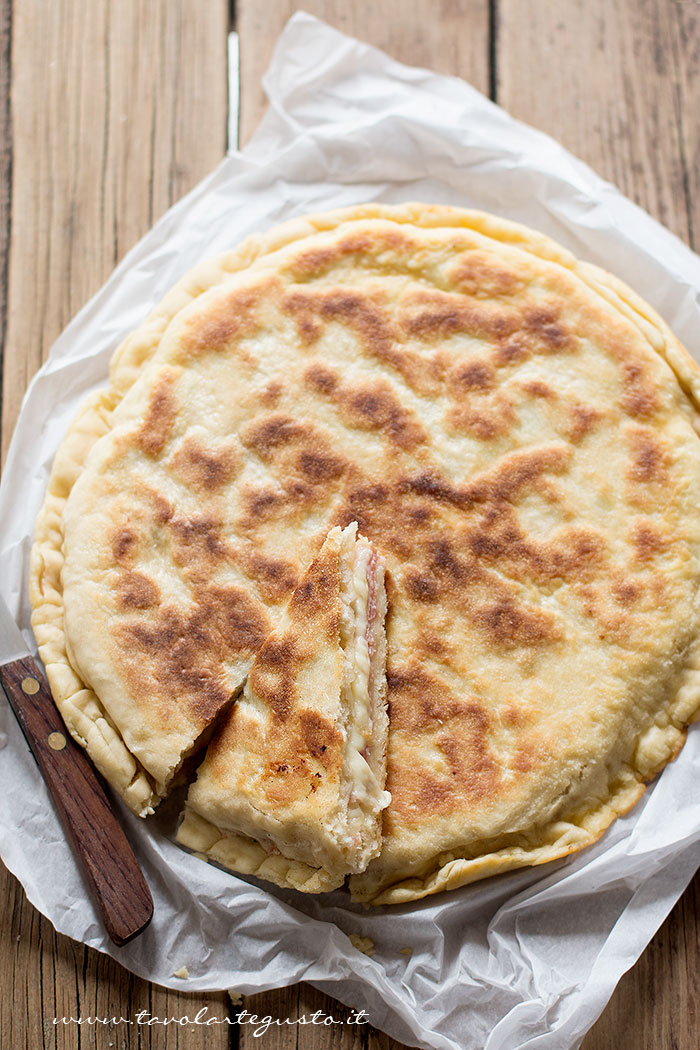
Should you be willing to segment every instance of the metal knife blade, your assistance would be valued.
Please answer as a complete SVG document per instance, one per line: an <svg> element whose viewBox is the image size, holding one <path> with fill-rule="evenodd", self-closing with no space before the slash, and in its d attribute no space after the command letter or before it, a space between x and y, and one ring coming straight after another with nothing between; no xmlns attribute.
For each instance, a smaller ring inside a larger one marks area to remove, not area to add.
<svg viewBox="0 0 700 1050"><path fill-rule="evenodd" d="M153 914L153 902L149 889L124 832L110 806L103 788L84 750L73 742L54 703L46 680L6 605L0 595L0 683L13 709L48 787L57 813L67 833L110 938L118 945L123 945L147 926Z"/></svg>

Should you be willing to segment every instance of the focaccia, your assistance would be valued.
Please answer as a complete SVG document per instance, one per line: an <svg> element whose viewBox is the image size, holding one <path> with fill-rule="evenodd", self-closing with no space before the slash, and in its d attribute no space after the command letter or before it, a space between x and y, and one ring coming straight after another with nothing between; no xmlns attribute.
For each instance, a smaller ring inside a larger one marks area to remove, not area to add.
<svg viewBox="0 0 700 1050"><path fill-rule="evenodd" d="M353 523L344 529L334 528L294 592L281 625L265 640L255 659L242 694L209 747L190 792L177 841L230 868L311 893L340 887L347 874L363 872L380 850L381 813L390 800L385 790L387 733L384 620L386 612L383 564Z"/></svg>
<svg viewBox="0 0 700 1050"><path fill-rule="evenodd" d="M37 532L32 574L35 631L63 714L135 810L147 813L167 787L182 755L203 742L201 722L172 749L172 726L188 711L205 711L218 672L216 721L234 717L230 702L331 528L355 522L387 564L388 791L381 854L349 880L355 899L377 903L402 902L521 865L541 863L587 846L639 798L646 781L677 753L700 704L698 607L700 599L700 464L698 369L660 318L623 283L532 231L479 212L412 204L364 206L303 220L296 238L272 232L267 253L259 239L249 265L178 298L118 357L107 398L72 430L60 455ZM129 706L149 703L143 680L160 690L147 744L163 768L155 776L132 746L140 724ZM181 672L191 693L171 688Z"/></svg>

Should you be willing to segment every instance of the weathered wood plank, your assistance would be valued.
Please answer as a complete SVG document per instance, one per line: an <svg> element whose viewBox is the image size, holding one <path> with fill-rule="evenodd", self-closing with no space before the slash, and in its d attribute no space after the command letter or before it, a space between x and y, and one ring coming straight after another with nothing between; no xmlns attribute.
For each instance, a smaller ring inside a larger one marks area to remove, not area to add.
<svg viewBox="0 0 700 1050"><path fill-rule="evenodd" d="M398 60L449 74L458 74L484 92L488 92L490 79L489 52L489 0L455 0L436 5L434 0L384 0L380 3L364 0L349 4L339 0L269 0L264 5L252 0L238 0L236 7L236 28L239 34L241 98L240 140L243 145L253 132L266 108L262 77L269 63L274 45L286 22L296 10L303 10L322 19L340 30L386 51ZM312 1026L282 1028L267 1036L271 1050L318 1050L332 1045L340 1050L361 1043L374 1050L400 1050L400 1045L374 1029L355 1029L339 1025L333 1027L331 1037L322 1029ZM300 1004L310 997L319 1005L313 1007L338 1018L347 1017L347 1011L335 1001L302 984L302 991L292 988L254 997L255 1012L280 1017L297 1017L304 1012ZM257 1043L249 1029L241 1029L240 1050L251 1050Z"/></svg>
<svg viewBox="0 0 700 1050"><path fill-rule="evenodd" d="M12 24L12 225L9 250L7 319L3 389L2 449L6 450L26 385L62 328L108 276L115 264L171 203L213 168L225 153L227 102L226 62L227 0L210 0L204 9L196 0L155 0L147 5L135 0L98 0L85 4L63 0L47 5L37 0L14 2Z"/></svg>
<svg viewBox="0 0 700 1050"><path fill-rule="evenodd" d="M322 19L338 29L386 51L399 61L430 68L438 72L460 75L485 93L489 86L489 0L403 0L359 0L353 3L336 0L270 0L263 4L255 0L238 0L236 7L236 25L240 39L241 101L240 141L243 145L249 138L263 113L266 105L261 81L270 59L274 45L286 21L297 10L303 10Z"/></svg>
<svg viewBox="0 0 700 1050"><path fill-rule="evenodd" d="M678 1050L693 1050L697 1046L700 1017L700 979L698 921L700 913L700 875L696 877L635 966L622 979L605 1011L583 1041L581 1050L606 1050L626 1046L641 1050L657 1050L662 1047L672 1047Z"/></svg>
<svg viewBox="0 0 700 1050"><path fill-rule="evenodd" d="M700 103L700 12L697 5L647 0L610 4L603 0L567 0L554 6L546 0L534 0L525 7L516 0L499 0L495 28L496 100L513 114L555 137L691 245L700 227L697 114ZM584 1041L582 1050L609 1050L622 1045L641 1050L670 1046L685 1050L697 1043L699 964L697 938L700 879L696 879L636 966L622 979L608 1007Z"/></svg>
<svg viewBox="0 0 700 1050"><path fill-rule="evenodd" d="M697 117L700 94L700 6L696 3L676 3L671 6L671 19L670 48L665 60L666 77L673 83L675 115L679 128L679 144L682 157L684 201L687 217L689 243L697 252L700 246L700 153L700 130Z"/></svg>
<svg viewBox="0 0 700 1050"><path fill-rule="evenodd" d="M367 1024L356 1025L356 1013L307 984L302 984L249 997L244 1002L245 1010L259 1018L269 1017L281 1022L270 1026L264 1036L265 1050L345 1050L356 1050L361 1046L373 1050L403 1050L403 1046ZM251 1024L239 1030L240 1049L259 1045L261 1039L255 1036L255 1026Z"/></svg>
<svg viewBox="0 0 700 1050"><path fill-rule="evenodd" d="M226 1023L207 1026L202 1024L148 1023L150 1018L192 1018L206 1006L206 1018L228 1019L231 1005L225 992L205 995L171 991L135 977L109 957L56 933L50 923L29 904L20 885L0 864L0 1045L15 1050L73 1050L82 1046L131 1050L147 1046L149 1050L228 1050L236 1045L237 1032ZM62 1023L62 1018L83 1018L83 1024ZM87 1018L106 1019L108 1023L88 1023ZM139 1025L139 1012L146 1011Z"/></svg>
<svg viewBox="0 0 700 1050"><path fill-rule="evenodd" d="M79 25L70 0L47 6L27 0L15 10L13 108L15 158L12 237L3 448L11 431L24 382L64 323L101 283L119 257L170 201L207 171L223 152L225 129L225 80L222 74L226 3L208 4L206 19L195 0L143 5L133 0L110 6L106 0L80 7ZM495 76L498 100L517 115L550 132L690 241L697 230L699 12L696 4L643 0L610 6L599 0L532 1L525 9L514 0L498 0ZM141 983L108 959L57 936L27 903L15 881L3 871L0 880L0 993L0 1046L67 1048L79 1045L74 1032L60 1041L50 1019L79 1010L102 1016L135 1014L139 1009L180 1017L202 1001ZM296 3L238 0L243 89L242 142L250 135L264 107L259 81L280 28L297 5L407 61L462 75L486 91L490 85L486 3L412 0L342 5L336 0ZM585 1050L695 1048L697 1041L697 921L700 887L697 879L638 965L622 982L607 1012L585 1041ZM308 1000L337 1017L343 1008L303 987L248 999L246 1008L278 1017L298 1017ZM0 0L0 274L7 221L8 141L2 82L11 0ZM148 1034L114 1028L97 1046L199 1047L182 1029L151 1029ZM382 1035L368 1033L369 1044L377 1050L391 1045ZM208 1029L206 1046L224 1048L217 1029ZM306 1042L299 1036L299 1050L342 1044ZM273 1044L267 1036L263 1046L289 1050L298 1040ZM226 1001L216 996L210 1012L222 1015ZM240 1044L263 1045L243 1029ZM216 6L217 29L209 19Z"/></svg>
<svg viewBox="0 0 700 1050"><path fill-rule="evenodd" d="M268 65L275 42L285 23L295 10L305 10L339 29L386 51L398 60L452 74L458 73L481 90L489 91L489 4L480 0L459 0L455 3L441 3L438 13L433 0L389 0L383 3L361 2L349 4L336 0L308 0L304 3L287 0L277 0L261 5L254 0L237 0L236 25L240 40L241 113L240 120L240 140L243 145L249 138L263 114L266 106L262 85L262 77ZM280 1029L275 1034L274 1050L311 1050L332 1044L317 1041L328 1036L323 1030L309 1026L298 1029ZM298 990L293 988L255 997L256 1011L282 1017L298 1017L301 1013ZM354 1030L344 1025L334 1027L332 1037L337 1048L354 1045L360 1038L375 1050L400 1046L373 1029ZM303 985L302 995L314 995L315 1008L339 1018L347 1015L338 1003ZM254 1040L246 1029L240 1032L241 1050L252 1048Z"/></svg>
<svg viewBox="0 0 700 1050"><path fill-rule="evenodd" d="M154 0L146 5L136 0L93 0L88 5L62 0L48 6L33 0L2 0L0 7L0 336L4 335L2 448L4 456L26 383L67 321L106 279L115 264L170 204L212 169L224 153L226 141L226 34L229 14L227 0L210 0L205 9L195 0ZM70 1050L81 1045L132 1047L147 1045L155 1050L199 1047L220 1050L235 1044L227 1027L154 1026L150 1030L123 1025L83 1029L53 1026L53 1016L134 1017L142 1008L159 1016L192 1016L207 1002L210 1014L228 1016L229 1003L224 993L208 998L170 992L136 979L112 960L62 937L28 904L18 883L2 868L0 872L0 1046ZM11 198L12 225L7 214Z"/></svg>
<svg viewBox="0 0 700 1050"><path fill-rule="evenodd" d="M645 0L633 0L612 4L604 0L569 0L553 5L547 0L533 0L525 6L517 0L498 0L496 27L496 100L515 116L552 135L681 237L690 240L691 213L698 217L700 198L690 192L690 178L697 189L697 172L688 161L698 159L697 106L700 99L700 79L697 74L699 28L697 5Z"/></svg>
<svg viewBox="0 0 700 1050"><path fill-rule="evenodd" d="M2 1013L0 1036L3 1047L31 1050L73 1050L81 1046L134 1048L146 1046L152 1050L230 1050L232 1033L227 1023L213 1026L164 1024L166 1018L195 1018L197 1011L207 1007L206 1017L226 1018L230 1014L227 992L206 995L172 991L139 979L107 956L60 935L26 900L20 884L2 868L0 875L3 914L0 923L0 1009ZM70 1018L82 1018L83 1024L70 1023ZM150 1018L158 1018L158 1022L148 1026Z"/></svg>

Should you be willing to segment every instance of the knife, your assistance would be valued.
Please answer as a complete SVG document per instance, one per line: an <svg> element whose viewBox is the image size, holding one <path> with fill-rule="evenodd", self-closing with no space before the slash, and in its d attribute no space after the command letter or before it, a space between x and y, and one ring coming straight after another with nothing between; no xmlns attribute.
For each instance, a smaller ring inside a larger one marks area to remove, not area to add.
<svg viewBox="0 0 700 1050"><path fill-rule="evenodd" d="M128 841L110 806L103 788L84 750L73 742L55 705L43 674L33 657L4 600L0 597L0 684L12 707L47 785L55 807L88 883L107 932L114 943L121 946L142 931L150 922L153 912L153 902L149 889Z"/></svg>

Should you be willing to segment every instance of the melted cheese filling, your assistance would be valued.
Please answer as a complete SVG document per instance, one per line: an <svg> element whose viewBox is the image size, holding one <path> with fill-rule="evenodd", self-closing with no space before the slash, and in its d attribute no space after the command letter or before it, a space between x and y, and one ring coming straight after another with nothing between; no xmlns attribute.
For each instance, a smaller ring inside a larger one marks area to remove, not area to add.
<svg viewBox="0 0 700 1050"><path fill-rule="evenodd" d="M373 821L379 812L388 805L389 796L382 788L368 759L373 740L375 692L372 688L372 655L370 641L375 627L374 620L377 614L376 602L370 592L370 579L373 587L376 568L371 566L372 550L368 544L358 543L352 576L345 580L342 594L343 608L340 627L340 639L344 654L344 671L341 701L346 714L343 778L345 801L347 808L347 846L355 849L365 839L368 818Z"/></svg>
<svg viewBox="0 0 700 1050"><path fill-rule="evenodd" d="M372 856L377 856L380 836L379 813L390 803L390 794L385 791L373 767L381 768L382 763L372 756L372 748L379 746L374 738L379 698L373 668L377 631L382 629L376 591L377 565L373 563L374 551L368 543L349 538L342 561L345 569L342 575L339 638L343 659L340 704L344 742L339 804L329 830L348 872L363 872ZM329 866L328 845L304 835L304 824L298 824L292 830L272 814L257 811L254 817L241 814L236 831L254 838L271 857L278 854L320 867ZM242 702L251 698L247 687Z"/></svg>

